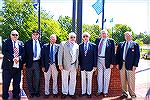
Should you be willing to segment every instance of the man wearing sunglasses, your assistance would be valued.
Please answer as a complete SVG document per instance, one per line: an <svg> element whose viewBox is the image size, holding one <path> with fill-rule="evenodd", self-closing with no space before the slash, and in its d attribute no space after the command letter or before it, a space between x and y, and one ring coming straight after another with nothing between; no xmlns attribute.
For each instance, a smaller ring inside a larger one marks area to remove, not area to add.
<svg viewBox="0 0 150 100"><path fill-rule="evenodd" d="M30 95L31 98L35 97L34 96L38 97L40 96L39 89L40 76L40 72L41 56L41 50L44 44L43 42L39 40L39 32L35 30L33 30L32 33L32 39L27 41L25 44L25 62L24 66L26 66L26 79ZM34 82L33 80L34 78Z"/></svg>
<svg viewBox="0 0 150 100"><path fill-rule="evenodd" d="M95 44L90 42L89 40L90 38L90 34L88 32L84 32L82 35L83 41L84 42L79 45L79 62L81 73L81 81L82 91L81 96L85 96L87 93L87 97L90 98L92 97L91 92L92 94L92 79L93 73L96 69L97 67L97 57L96 46Z"/></svg>
<svg viewBox="0 0 150 100"><path fill-rule="evenodd" d="M97 38L95 42L95 43L97 46L97 52L98 56L97 63L98 73L97 77L98 85L98 92L97 94L98 96L103 95L103 97L107 97L108 95L108 89L110 80L111 68L112 68L114 63L115 63L115 47L114 40L113 40L109 38L108 37L108 32L106 30L102 30L101 33L101 38Z"/></svg>
<svg viewBox="0 0 150 100"><path fill-rule="evenodd" d="M76 70L78 67L78 62L79 48L78 44L76 42L76 34L74 32L70 32L72 33L69 33L69 40L64 42L61 42L60 47L58 53L58 61L59 69L61 70L62 78L62 98L66 98L66 97L68 94L73 98L77 97L75 95L76 80L76 76L77 72ZM68 80L69 75L70 77Z"/></svg>
<svg viewBox="0 0 150 100"><path fill-rule="evenodd" d="M3 86L2 84L3 91L2 96L3 100L8 100L9 98L9 94L8 92L11 80L12 78L13 80L13 89L12 94L13 92L13 98L19 100L20 100L20 86L21 76L21 72L23 64L24 54L24 47L23 49L24 45L23 42L18 40L19 36L19 33L15 30L13 30L10 35L10 38L7 39L3 41L2 46L2 54L4 55L2 64L2 68L3 70L2 74Z"/></svg>

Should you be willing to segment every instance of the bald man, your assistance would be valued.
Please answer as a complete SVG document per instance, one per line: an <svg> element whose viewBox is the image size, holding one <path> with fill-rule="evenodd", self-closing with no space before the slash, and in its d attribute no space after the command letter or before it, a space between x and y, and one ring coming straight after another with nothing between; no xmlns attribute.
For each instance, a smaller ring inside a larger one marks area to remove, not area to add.
<svg viewBox="0 0 150 100"><path fill-rule="evenodd" d="M135 71L138 66L139 61L140 57L140 53L139 46L136 42L132 41L132 32L125 32L125 39L126 41L119 43L117 50L116 58L117 63L117 67L120 71L120 75L122 88L122 92L121 99L127 98L128 97L127 90L127 86L128 88L129 93L131 97L132 98L136 98L135 89Z"/></svg>

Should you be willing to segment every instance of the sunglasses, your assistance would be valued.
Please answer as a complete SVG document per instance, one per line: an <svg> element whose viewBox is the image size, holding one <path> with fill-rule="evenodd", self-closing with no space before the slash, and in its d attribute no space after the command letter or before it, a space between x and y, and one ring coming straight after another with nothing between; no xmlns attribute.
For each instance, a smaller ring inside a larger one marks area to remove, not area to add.
<svg viewBox="0 0 150 100"><path fill-rule="evenodd" d="M18 34L12 34L12 36L18 36Z"/></svg>
<svg viewBox="0 0 150 100"><path fill-rule="evenodd" d="M88 37L88 35L84 35L86 36L83 36L83 38Z"/></svg>
<svg viewBox="0 0 150 100"><path fill-rule="evenodd" d="M36 34L32 34L34 35L38 35L38 33Z"/></svg>
<svg viewBox="0 0 150 100"><path fill-rule="evenodd" d="M77 38L75 37L69 37L72 38Z"/></svg>

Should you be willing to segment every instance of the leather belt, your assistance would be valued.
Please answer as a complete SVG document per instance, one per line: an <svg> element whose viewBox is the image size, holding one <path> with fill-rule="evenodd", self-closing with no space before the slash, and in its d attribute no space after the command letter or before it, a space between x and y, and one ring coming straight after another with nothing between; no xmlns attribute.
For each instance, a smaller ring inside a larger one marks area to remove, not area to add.
<svg viewBox="0 0 150 100"><path fill-rule="evenodd" d="M105 58L105 56L99 56L97 57L104 58Z"/></svg>

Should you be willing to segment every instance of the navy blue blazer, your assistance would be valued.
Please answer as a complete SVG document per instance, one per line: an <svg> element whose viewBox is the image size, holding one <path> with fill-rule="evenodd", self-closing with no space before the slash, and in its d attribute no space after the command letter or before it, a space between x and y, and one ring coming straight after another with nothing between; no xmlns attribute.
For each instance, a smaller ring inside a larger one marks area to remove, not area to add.
<svg viewBox="0 0 150 100"><path fill-rule="evenodd" d="M3 55L2 69L9 69L13 68L13 65L14 61L13 62L14 57L13 44L12 40L10 38L8 39L3 40L2 45L2 53L4 56ZM22 41L19 41L19 69L21 70L23 65L25 52L24 49L24 45Z"/></svg>
<svg viewBox="0 0 150 100"><path fill-rule="evenodd" d="M129 46L125 60L125 65L127 70L132 70L133 66L139 67L138 66L139 61L140 57L140 53L139 46L136 42L131 41L130 46ZM117 48L116 57L116 61L118 65L119 63L119 69L121 70L122 69L123 61L123 54L125 43L126 42L123 42L119 43L119 44Z"/></svg>
<svg viewBox="0 0 150 100"><path fill-rule="evenodd" d="M42 67L44 67L45 68L45 72L47 72L49 68L50 64L50 55L49 57L50 53L50 44L46 44L43 46L42 53ZM55 54L54 52L55 56L55 62L57 70L58 70L58 57L57 59L59 46L58 44L55 44Z"/></svg>
<svg viewBox="0 0 150 100"><path fill-rule="evenodd" d="M80 70L83 71L83 70L88 71L92 71L93 69L93 67L97 67L97 58L96 45L93 43L89 42L88 46L89 44L88 48L86 56L85 57L84 48L84 43L81 43L79 46L79 60Z"/></svg>
<svg viewBox="0 0 150 100"><path fill-rule="evenodd" d="M33 59L33 40L31 39L32 40L28 40L25 44L25 60L26 66L27 68L31 68L32 67ZM44 44L42 41L39 41L41 49L41 51ZM39 64L41 64L41 58L39 61Z"/></svg>
<svg viewBox="0 0 150 100"><path fill-rule="evenodd" d="M113 40L109 38L108 37L106 44L105 58L105 65L106 69L109 68L110 68L110 64L115 64L115 45L114 40ZM95 43L97 46L97 51L98 53L98 49L99 43L101 39L102 38L97 38L95 42ZM97 56L98 56L98 55L97 54Z"/></svg>

